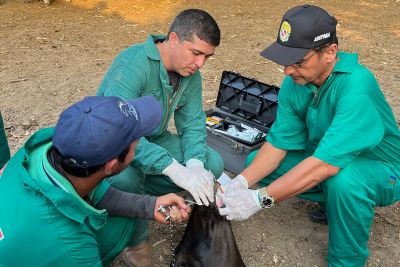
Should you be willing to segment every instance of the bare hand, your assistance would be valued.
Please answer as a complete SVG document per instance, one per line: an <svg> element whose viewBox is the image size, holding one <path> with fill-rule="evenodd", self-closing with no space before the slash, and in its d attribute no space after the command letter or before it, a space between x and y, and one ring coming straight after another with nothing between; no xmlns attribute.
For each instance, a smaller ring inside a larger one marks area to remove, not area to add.
<svg viewBox="0 0 400 267"><path fill-rule="evenodd" d="M171 193L166 195L157 198L154 213L154 220L157 220L156 221L164 224L168 224L168 221L166 221L166 216L163 214L157 211L157 209L161 206L172 206L171 210L170 211L171 218L173 222L179 222L186 221L188 220L191 209L190 207L186 205L184 199L176 194Z"/></svg>

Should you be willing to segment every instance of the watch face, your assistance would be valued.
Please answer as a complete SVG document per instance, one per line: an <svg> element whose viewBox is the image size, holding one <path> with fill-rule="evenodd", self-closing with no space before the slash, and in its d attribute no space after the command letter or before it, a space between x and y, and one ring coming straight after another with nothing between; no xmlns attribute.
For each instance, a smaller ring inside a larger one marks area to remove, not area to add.
<svg viewBox="0 0 400 267"><path fill-rule="evenodd" d="M270 208L272 205L273 204L272 199L265 197L263 197L262 200L262 207L265 208Z"/></svg>
<svg viewBox="0 0 400 267"><path fill-rule="evenodd" d="M270 207L274 206L274 199L270 196L268 194L265 190L264 188L258 191L259 194L258 197L260 205L263 208L272 208Z"/></svg>

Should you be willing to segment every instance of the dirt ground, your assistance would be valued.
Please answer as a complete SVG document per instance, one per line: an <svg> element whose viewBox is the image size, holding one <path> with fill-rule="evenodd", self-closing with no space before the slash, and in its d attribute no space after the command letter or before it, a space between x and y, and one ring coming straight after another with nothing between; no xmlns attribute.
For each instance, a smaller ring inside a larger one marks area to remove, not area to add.
<svg viewBox="0 0 400 267"><path fill-rule="evenodd" d="M3 114L7 133L12 151L17 150L33 132L40 128L54 125L61 111L68 105L86 96L94 94L107 68L119 51L132 44L144 41L149 33L165 33L169 23L177 12L186 8L193 7L205 9L216 18L222 31L222 42L216 53L203 68L204 84L204 108L211 108L215 103L220 77L223 70L231 70L267 83L279 85L283 77L281 68L259 56L259 52L275 39L282 14L289 8L306 2L301 1L223 0L219 1L205 0L157 0L133 0L107 1L91 0L66 2L62 0L56 1L49 7L35 0L15 1L0 0L0 108ZM261 212L248 221L232 223L237 242L246 266L326 266L328 227L309 222L307 212L314 207L313 203L293 199L280 204L275 208ZM368 66L375 74L387 99L391 105L398 121L400 121L400 67L398 58L400 53L400 0L370 1L365 0L339 1L309 1L325 8L335 15L339 22L338 33L341 50L358 52L362 63ZM377 208L371 232L369 266L400 266L400 204L384 208ZM169 227L152 223L150 241L154 245L153 256L154 266L168 266L170 258ZM174 242L178 241L184 230L182 225L177 228ZM117 261L113 266L121 266Z"/></svg>

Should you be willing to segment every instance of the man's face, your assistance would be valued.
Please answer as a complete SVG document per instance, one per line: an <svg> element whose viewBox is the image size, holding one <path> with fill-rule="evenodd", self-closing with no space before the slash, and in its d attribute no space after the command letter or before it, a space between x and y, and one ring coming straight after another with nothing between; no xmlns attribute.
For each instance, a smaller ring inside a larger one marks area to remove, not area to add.
<svg viewBox="0 0 400 267"><path fill-rule="evenodd" d="M122 162L118 161L119 164L117 165L115 171L114 169L112 175L115 175L119 173L128 167L128 166L133 159L135 155L135 149L139 142L139 140L135 140L137 141L132 142L129 147L129 150L125 158L124 162Z"/></svg>
<svg viewBox="0 0 400 267"><path fill-rule="evenodd" d="M296 83L304 85L308 83L312 83L320 87L332 70L333 65L331 64L336 57L336 53L337 45L331 45L334 46L333 51L330 47L326 47L317 52L315 49L310 50L299 62L289 66L284 66L284 74L291 76Z"/></svg>
<svg viewBox="0 0 400 267"><path fill-rule="evenodd" d="M170 60L172 68L172 70L182 76L188 76L193 74L199 69L203 67L206 61L209 57L213 55L216 47L211 45L194 35L192 41L180 41L178 37L175 33L170 33L169 40L171 43L172 52L170 56Z"/></svg>
<svg viewBox="0 0 400 267"><path fill-rule="evenodd" d="M129 151L125 159L124 163L123 163L125 167L127 167L133 159L135 155L136 146L138 145L139 141L140 140L136 140L132 142L129 147Z"/></svg>

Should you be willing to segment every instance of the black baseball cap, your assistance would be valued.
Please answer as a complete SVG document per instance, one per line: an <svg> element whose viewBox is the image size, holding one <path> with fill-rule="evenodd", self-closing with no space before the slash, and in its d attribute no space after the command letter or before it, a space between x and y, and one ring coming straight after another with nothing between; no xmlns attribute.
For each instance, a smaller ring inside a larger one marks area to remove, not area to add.
<svg viewBox="0 0 400 267"><path fill-rule="evenodd" d="M305 56L310 49L316 48L335 40L337 20L322 8L312 5L305 5L301 6L295 7L286 12L282 19L276 42L275 42L260 53L260 55L280 65L287 66L294 64Z"/></svg>

